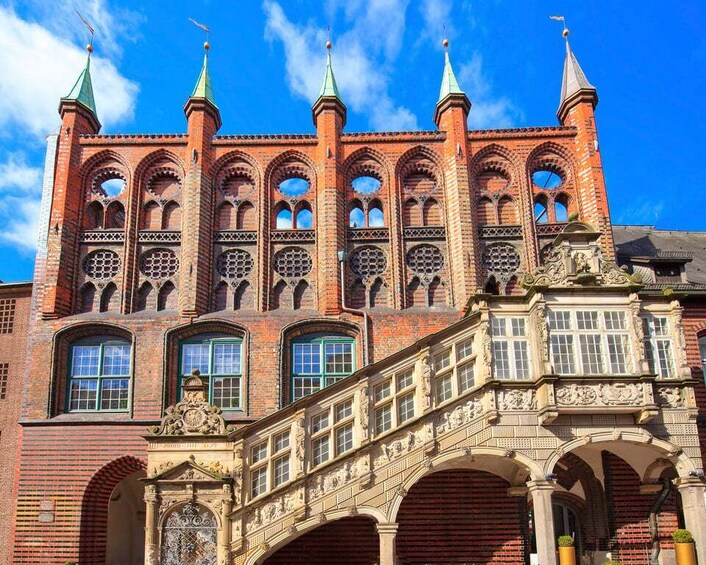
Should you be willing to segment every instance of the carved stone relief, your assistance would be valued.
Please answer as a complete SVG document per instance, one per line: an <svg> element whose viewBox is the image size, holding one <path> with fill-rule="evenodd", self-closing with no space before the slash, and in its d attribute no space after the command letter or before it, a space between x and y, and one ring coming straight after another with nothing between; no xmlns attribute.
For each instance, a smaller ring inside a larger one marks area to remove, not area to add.
<svg viewBox="0 0 706 565"><path fill-rule="evenodd" d="M497 396L498 409L506 411L537 410L537 401L534 389L503 389L498 391Z"/></svg>
<svg viewBox="0 0 706 565"><path fill-rule="evenodd" d="M483 407L481 398L477 397L469 400L465 403L444 412L438 416L438 421L436 426L437 434L442 434L456 429L468 423L475 418L483 415Z"/></svg>
<svg viewBox="0 0 706 565"><path fill-rule="evenodd" d="M575 384L557 385L555 391L557 404L569 406L588 406L593 405L616 406L628 406L639 405L644 402L642 390L639 385L632 383L603 383L592 385L581 385Z"/></svg>

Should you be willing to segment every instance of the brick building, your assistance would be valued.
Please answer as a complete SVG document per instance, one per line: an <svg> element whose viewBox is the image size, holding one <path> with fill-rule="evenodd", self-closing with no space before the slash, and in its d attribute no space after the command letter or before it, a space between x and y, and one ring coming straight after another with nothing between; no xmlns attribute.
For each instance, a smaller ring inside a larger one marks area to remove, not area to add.
<svg viewBox="0 0 706 565"><path fill-rule="evenodd" d="M172 135L102 135L92 92L90 58L69 95L60 101L61 131L48 139L41 234L35 276L16 478L12 536L2 548L14 564L254 563L555 563L555 535L574 534L585 563L601 563L609 553L628 564L642 563L656 549L663 563L674 559L668 533L681 524L693 529L700 555L706 554L703 466L695 414L704 388L692 376L691 367L700 367L697 339L706 321L696 287L685 275L677 294L660 292L617 266L594 114L598 97L567 45L557 127L468 131L470 102L454 75L447 51L433 131L349 133L329 54L320 96L313 106L314 135L218 135L221 124L205 58L195 89L185 105L187 133Z"/></svg>

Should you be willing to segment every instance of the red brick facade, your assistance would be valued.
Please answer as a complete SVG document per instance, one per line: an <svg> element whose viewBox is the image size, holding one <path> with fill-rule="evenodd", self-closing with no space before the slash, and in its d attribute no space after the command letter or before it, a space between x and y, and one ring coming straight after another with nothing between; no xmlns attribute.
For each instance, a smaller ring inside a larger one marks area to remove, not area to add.
<svg viewBox="0 0 706 565"><path fill-rule="evenodd" d="M227 414L230 422L241 425L275 412L289 402L290 341L298 336L326 332L355 338L356 367L365 363L363 317L342 307L369 307L368 362L375 362L460 319L469 297L480 288L507 295L520 293L518 275L539 265L565 222L556 217L555 202L600 231L606 255L615 253L592 102L578 99L568 110L560 126L467 132L467 111L454 102L438 109L438 131L391 133L345 133L345 109L334 99L316 105L314 135L217 136L221 121L214 106L204 99L191 99L186 106L186 135L100 135L90 114L80 104L63 102L46 253L38 262L25 392L11 562L24 565L77 561L82 565L104 563L108 497L122 479L144 467L144 429L177 400L179 344L186 338L206 334L226 334L243 339L243 410ZM453 539L433 547L444 563L523 564L529 554L525 499L507 494L508 484L492 474L461 470L436 473L415 487L401 509L398 552L403 563L439 562L422 551L440 521L432 515L444 500L444 529ZM121 414L67 411L68 351L75 340L96 335L120 337L133 345L129 409ZM356 516L303 537L270 558L267 563L295 563L303 551L315 555L306 563L329 562L327 540L338 540L344 527L355 550L375 557L378 541L371 521ZM347 260L344 283L340 282L337 252L359 253L372 248L385 262L356 272ZM280 229L275 216L283 209L312 212L312 228ZM18 341L27 329L22 324L8 351L0 334L0 363L23 366L25 347ZM383 226L350 226L349 213L360 204L364 214L376 206L383 211ZM699 366L695 333L705 319L701 310L685 316L691 365ZM9 426L20 414L2 411L2 452L14 453L16 440ZM277 190L281 181L303 177L311 188L296 198ZM561 176L561 187L549 190L532 183L532 174L542 169ZM350 183L360 176L370 176L382 183L376 194L357 194ZM124 179L126 189L115 197L99 188L106 179ZM223 267L223 253L238 251L240 259L232 272ZM614 513L613 539L633 538ZM18 299L17 320L29 320L28 299ZM14 408L20 408L18 378L9 379ZM544 206L549 222L535 223L535 204ZM613 471L615 493L632 492L618 481L620 464ZM0 493L6 492L8 471L0 466ZM4 563L10 545L0 542L0 563ZM348 298L342 306L341 283ZM285 258L294 249L297 260Z"/></svg>

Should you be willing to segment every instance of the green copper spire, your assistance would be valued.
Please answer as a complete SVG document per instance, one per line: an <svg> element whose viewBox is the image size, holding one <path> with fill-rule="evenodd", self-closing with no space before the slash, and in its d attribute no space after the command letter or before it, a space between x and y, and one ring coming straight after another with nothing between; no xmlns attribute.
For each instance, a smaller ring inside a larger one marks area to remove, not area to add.
<svg viewBox="0 0 706 565"><path fill-rule="evenodd" d="M208 70L208 53L209 45L207 41L204 45L206 52L204 55L204 60L202 69L191 97L194 98L203 98L209 101L215 106L215 102L212 89L209 71Z"/></svg>
<svg viewBox="0 0 706 565"><path fill-rule="evenodd" d="M329 40L326 45L327 51L327 59L325 76L319 94L319 98L326 97L333 97L341 99L337 86L332 67L331 58L331 49L332 45Z"/></svg>
<svg viewBox="0 0 706 565"><path fill-rule="evenodd" d="M83 105L97 117L97 113L95 103L90 72L90 56L93 48L89 45L88 48L88 55L85 68L84 68L70 92L63 100L73 100Z"/></svg>
<svg viewBox="0 0 706 565"><path fill-rule="evenodd" d="M461 90L452 68L448 51L448 40L444 39L443 45L445 49L445 62L439 98L439 102L451 94L466 94Z"/></svg>

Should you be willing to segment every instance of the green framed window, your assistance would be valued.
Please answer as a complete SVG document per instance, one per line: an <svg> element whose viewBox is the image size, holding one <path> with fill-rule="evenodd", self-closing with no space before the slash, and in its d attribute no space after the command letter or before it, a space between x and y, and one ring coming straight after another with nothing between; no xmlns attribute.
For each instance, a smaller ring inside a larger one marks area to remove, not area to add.
<svg viewBox="0 0 706 565"><path fill-rule="evenodd" d="M181 388L186 378L192 375L192 371L196 369L200 372L200 376L208 385L208 401L224 410L242 410L242 339L234 338L230 336L208 335L185 341L180 344L180 369L181 381L179 387L179 395L181 399Z"/></svg>
<svg viewBox="0 0 706 565"><path fill-rule="evenodd" d="M338 336L311 335L294 340L291 345L291 400L296 401L338 381L353 373L355 369L355 343L353 338Z"/></svg>
<svg viewBox="0 0 706 565"><path fill-rule="evenodd" d="M70 346L69 365L69 376L67 390L67 411L128 411L131 377L131 345L126 341L108 338L91 338L78 341Z"/></svg>

